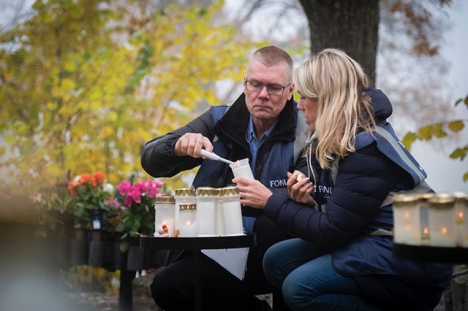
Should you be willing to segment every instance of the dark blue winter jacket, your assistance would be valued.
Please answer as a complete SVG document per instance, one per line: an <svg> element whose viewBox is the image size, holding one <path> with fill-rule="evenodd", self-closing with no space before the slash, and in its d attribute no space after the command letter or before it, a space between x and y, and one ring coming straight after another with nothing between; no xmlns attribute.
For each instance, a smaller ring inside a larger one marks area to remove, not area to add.
<svg viewBox="0 0 468 311"><path fill-rule="evenodd" d="M146 172L154 177L170 177L180 172L200 166L193 182L193 187L207 186L219 188L232 184L233 174L229 165L219 161L204 160L200 158L184 157L177 157L174 153L174 146L177 140L185 133L199 133L210 139L213 145L213 152L222 157L232 161L247 158L252 162L249 144L246 139L246 133L250 118L250 114L245 103L245 97L243 93L232 105L226 105L214 106L185 126L147 143L142 151L141 163ZM292 98L286 104L279 116L275 127L258 151L256 165L253 171L255 179L259 180L273 191L286 187L287 173L297 169L307 171L305 158L299 156L306 137L306 126L302 115L297 111L297 104ZM242 211L244 216L257 216L263 212L261 210L243 206Z"/></svg>
<svg viewBox="0 0 468 311"><path fill-rule="evenodd" d="M414 310L422 310L436 305L444 288L449 284L452 274L452 266L428 262L417 262L395 259L392 254L392 234L393 223L392 204L384 203L390 192L423 188L423 192L431 189L424 189L426 174L415 160L396 137L391 126L386 120L392 114L392 107L387 97L379 90L369 88L367 95L371 96L376 120L378 125L374 134L362 133L356 136L356 151L339 160L338 169L334 177L332 169L322 171L317 187L316 200L323 208L325 212L317 211L295 202L285 193L276 193L272 195L264 209L264 213L293 235L320 246L331 253L336 271L343 275L352 276L369 298L389 308L405 308L410 307Z"/></svg>

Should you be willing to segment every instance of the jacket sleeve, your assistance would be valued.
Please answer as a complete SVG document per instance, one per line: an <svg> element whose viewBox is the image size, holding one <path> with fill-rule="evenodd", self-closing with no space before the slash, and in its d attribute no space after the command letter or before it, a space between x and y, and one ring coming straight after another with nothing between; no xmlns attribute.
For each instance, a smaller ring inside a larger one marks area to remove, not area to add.
<svg viewBox="0 0 468 311"><path fill-rule="evenodd" d="M408 178L405 172L384 155L372 144L353 153L341 160L338 171L336 181L326 205L326 213L314 210L293 201L286 192L275 192L269 199L263 212L281 227L296 236L321 246L329 252L345 244L360 234L366 225L374 218L387 195L401 178Z"/></svg>
<svg viewBox="0 0 468 311"><path fill-rule="evenodd" d="M179 157L174 154L174 145L181 136L187 133L199 133L211 140L213 135L211 128L212 119L210 109L186 125L163 136L158 137L146 143L141 154L141 164L144 170L150 175L154 177L171 177L182 171L191 169L201 164L204 159L198 158L198 159L187 156L183 157Z"/></svg>

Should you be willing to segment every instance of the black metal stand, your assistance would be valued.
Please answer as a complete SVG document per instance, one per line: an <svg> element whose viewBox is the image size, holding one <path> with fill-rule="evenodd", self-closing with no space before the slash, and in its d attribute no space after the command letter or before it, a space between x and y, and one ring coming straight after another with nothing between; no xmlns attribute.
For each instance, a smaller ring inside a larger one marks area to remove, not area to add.
<svg viewBox="0 0 468 311"><path fill-rule="evenodd" d="M401 244L393 243L393 254L395 258L402 259L420 261L424 261L447 262L458 264L464 264L468 263L468 248L454 247L446 247L424 246L420 246Z"/></svg>
<svg viewBox="0 0 468 311"><path fill-rule="evenodd" d="M194 238L182 237L172 238L164 237L144 236L140 237L140 247L144 248L169 249L173 249L194 250L194 279L195 301L195 310L200 311L202 310L202 299L201 272L202 262L201 249L216 249L239 248L256 246L256 238L255 234L249 234L249 235L218 237L192 237Z"/></svg>

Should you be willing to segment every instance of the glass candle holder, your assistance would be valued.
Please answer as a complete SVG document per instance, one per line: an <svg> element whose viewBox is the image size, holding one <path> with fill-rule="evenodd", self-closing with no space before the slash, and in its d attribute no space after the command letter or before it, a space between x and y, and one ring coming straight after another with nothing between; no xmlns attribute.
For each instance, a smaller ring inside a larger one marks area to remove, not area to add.
<svg viewBox="0 0 468 311"><path fill-rule="evenodd" d="M155 207L155 236L169 236L173 234L175 230L175 198L172 196L156 196Z"/></svg>
<svg viewBox="0 0 468 311"><path fill-rule="evenodd" d="M428 200L435 196L435 193L424 193L419 195L418 203L419 203L420 220L421 236L421 242L423 245L427 245L430 243L429 220L429 205Z"/></svg>
<svg viewBox="0 0 468 311"><path fill-rule="evenodd" d="M395 243L414 245L421 245L421 234L420 217L418 201L418 196L412 195L401 194L395 196L393 205L394 227L394 239Z"/></svg>
<svg viewBox="0 0 468 311"><path fill-rule="evenodd" d="M180 205L183 204L196 204L196 190L193 188L179 188L175 190L175 196L174 194L175 202L175 230L180 229Z"/></svg>
<svg viewBox="0 0 468 311"><path fill-rule="evenodd" d="M455 221L454 206L455 198L448 194L438 194L429 200L429 220L430 242L430 246L455 247L456 243Z"/></svg>
<svg viewBox="0 0 468 311"><path fill-rule="evenodd" d="M456 240L457 246L462 247L468 246L468 195L463 192L454 192L453 195L455 200L454 204L456 235L457 236Z"/></svg>
<svg viewBox="0 0 468 311"><path fill-rule="evenodd" d="M242 219L242 214L240 200L239 189L236 187L226 187L222 189L222 206L224 222L224 227L225 235L228 236L243 235L244 233Z"/></svg>
<svg viewBox="0 0 468 311"><path fill-rule="evenodd" d="M180 218L180 222L179 237L197 237L197 213L196 204L179 204Z"/></svg>
<svg viewBox="0 0 468 311"><path fill-rule="evenodd" d="M214 188L208 187L199 187L197 190L196 201L197 199L197 224L198 222L197 234L199 237L216 236L216 231L215 227L216 219L216 203L218 191Z"/></svg>
<svg viewBox="0 0 468 311"><path fill-rule="evenodd" d="M216 216L215 223L215 231L217 236L221 236L225 235L224 221L223 204L223 192L222 188L217 188L219 189L216 189L217 194L216 201L216 205L215 212Z"/></svg>
<svg viewBox="0 0 468 311"><path fill-rule="evenodd" d="M254 180L253 174L249 164L249 160L247 157L246 159L242 159L237 161L230 164L229 164L233 172L235 178L242 177L250 180Z"/></svg>

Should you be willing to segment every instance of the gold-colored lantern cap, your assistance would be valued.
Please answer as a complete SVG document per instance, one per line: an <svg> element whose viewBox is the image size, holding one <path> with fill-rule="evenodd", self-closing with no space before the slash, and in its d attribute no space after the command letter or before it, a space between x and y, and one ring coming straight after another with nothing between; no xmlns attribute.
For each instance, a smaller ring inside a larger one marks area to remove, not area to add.
<svg viewBox="0 0 468 311"><path fill-rule="evenodd" d="M232 196L239 195L239 190L237 186L229 186L231 187L226 187L222 188L222 195L227 196Z"/></svg>
<svg viewBox="0 0 468 311"><path fill-rule="evenodd" d="M217 196L218 194L217 189L212 187L200 187L198 188L197 189L197 196Z"/></svg>
<svg viewBox="0 0 468 311"><path fill-rule="evenodd" d="M155 204L175 204L175 198L172 196L156 196L155 199Z"/></svg>
<svg viewBox="0 0 468 311"><path fill-rule="evenodd" d="M436 194L433 198L429 199L428 203L431 208L436 208L445 209L454 207L455 200L454 196L451 195L446 193L439 193L441 194Z"/></svg>
<svg viewBox="0 0 468 311"><path fill-rule="evenodd" d="M456 202L460 202L463 203L468 204L468 194L465 193L460 191L457 191L453 193L453 196Z"/></svg>
<svg viewBox="0 0 468 311"><path fill-rule="evenodd" d="M196 194L196 189L192 188L179 188L175 190L175 196L195 196Z"/></svg>
<svg viewBox="0 0 468 311"><path fill-rule="evenodd" d="M416 205L419 199L418 195L410 194L397 194L396 196L395 194L393 205L395 207L406 207Z"/></svg>

